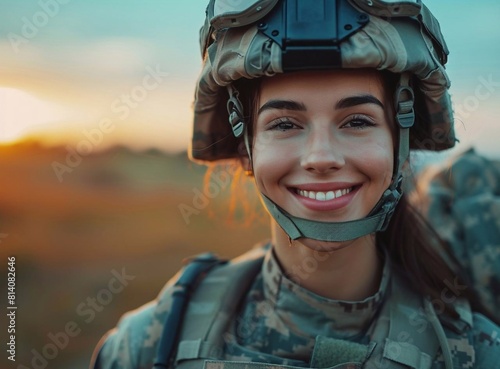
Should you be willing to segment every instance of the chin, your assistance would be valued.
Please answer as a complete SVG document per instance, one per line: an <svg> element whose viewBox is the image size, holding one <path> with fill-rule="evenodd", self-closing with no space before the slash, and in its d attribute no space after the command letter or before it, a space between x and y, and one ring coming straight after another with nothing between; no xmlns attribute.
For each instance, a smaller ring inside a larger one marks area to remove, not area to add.
<svg viewBox="0 0 500 369"><path fill-rule="evenodd" d="M346 248L352 244L356 240L341 242L337 242L321 241L308 238L301 238L295 241L292 241L292 247L297 243L299 243L310 249L314 251L321 252L330 253Z"/></svg>

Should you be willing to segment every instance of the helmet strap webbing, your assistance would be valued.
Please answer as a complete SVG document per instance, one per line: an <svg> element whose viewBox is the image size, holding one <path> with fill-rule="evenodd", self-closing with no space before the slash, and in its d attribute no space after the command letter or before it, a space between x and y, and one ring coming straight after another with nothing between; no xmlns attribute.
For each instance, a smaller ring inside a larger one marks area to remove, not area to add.
<svg viewBox="0 0 500 369"><path fill-rule="evenodd" d="M403 167L409 156L410 129L414 124L415 120L414 105L414 94L412 89L410 86L410 77L409 73L403 73L400 78L399 86L396 91L395 98L396 115L395 118L399 129L398 150L394 170L393 180L390 187L392 189L396 189L397 186L400 186L400 182L403 176Z"/></svg>
<svg viewBox="0 0 500 369"><path fill-rule="evenodd" d="M230 83L227 87L229 97L227 105L227 108L229 116L229 122L233 131L233 135L237 138L243 135L244 144L246 149L249 160L249 164L250 168L246 171L253 172L253 167L252 154L249 135L248 124L244 118L243 106L239 98L239 93L237 89Z"/></svg>
<svg viewBox="0 0 500 369"><path fill-rule="evenodd" d="M321 241L336 242L346 242L376 232L385 230L402 194L401 188L403 176L402 168L409 155L409 130L414 124L415 116L413 107L414 103L414 95L409 83L410 75L406 73L401 75L400 82L395 95L396 121L399 128L398 152L395 161L394 172L391 184L374 208L367 217L361 219L343 222L326 222L314 221L296 217L288 213L263 194L262 195L265 206L279 225L292 240L296 240L300 238L308 238Z"/></svg>
<svg viewBox="0 0 500 369"><path fill-rule="evenodd" d="M374 232L383 227L390 212L388 210L380 212L375 215L361 219L343 222L326 222L314 221L292 216L264 195L262 195L263 200L268 210L280 226L292 240L296 240L300 238L308 238L322 241L337 242L342 242L352 240Z"/></svg>
<svg viewBox="0 0 500 369"><path fill-rule="evenodd" d="M249 169L252 173L253 171L253 163L251 147L250 142L250 133L249 135L247 124L244 131L244 142L247 153L249 160Z"/></svg>
<svg viewBox="0 0 500 369"><path fill-rule="evenodd" d="M229 122L231 126L233 133L235 137L240 137L246 129L246 125L244 120L242 103L239 99L239 93L237 89L230 83L227 87L229 98L227 104L227 109L229 117Z"/></svg>

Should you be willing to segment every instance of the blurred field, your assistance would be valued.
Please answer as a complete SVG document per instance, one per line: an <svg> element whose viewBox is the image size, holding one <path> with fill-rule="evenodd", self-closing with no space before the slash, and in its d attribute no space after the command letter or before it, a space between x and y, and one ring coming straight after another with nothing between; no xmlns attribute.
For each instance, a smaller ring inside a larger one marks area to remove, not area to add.
<svg viewBox="0 0 500 369"><path fill-rule="evenodd" d="M83 157L83 161L59 181L52 166L55 161L64 164L68 153L65 148L44 148L34 143L0 147L0 239L1 273L0 288L3 316L7 300L6 283L7 255L16 255L16 288L18 309L16 315L16 363L12 363L3 349L0 367L19 367L34 368L32 360L52 343L49 335L64 331L67 322L75 322L79 332L46 363L38 361L39 368L86 368L93 349L101 336L116 324L122 314L153 299L167 280L179 269L183 258L201 252L211 250L224 257L236 256L257 242L268 237L267 220L260 208L256 208L259 220L249 227L238 224L229 225L227 221L229 186L189 219L188 225L179 210L180 203L192 207L196 191L203 191L204 168L190 163L185 154L169 155L157 151L135 152L120 147ZM113 270L135 277L121 292L112 295L105 306L90 307L88 299L95 299L108 285L113 276ZM2 347L5 347L7 330L3 317L0 332Z"/></svg>

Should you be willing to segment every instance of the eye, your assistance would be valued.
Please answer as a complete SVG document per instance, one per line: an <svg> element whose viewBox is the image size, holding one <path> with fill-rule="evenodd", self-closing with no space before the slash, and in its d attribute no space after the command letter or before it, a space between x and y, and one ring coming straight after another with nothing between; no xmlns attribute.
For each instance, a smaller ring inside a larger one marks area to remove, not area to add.
<svg viewBox="0 0 500 369"><path fill-rule="evenodd" d="M376 126L376 125L373 121L368 118L364 116L352 116L348 121L348 122L342 125L341 128L366 129L365 128Z"/></svg>
<svg viewBox="0 0 500 369"><path fill-rule="evenodd" d="M294 129L300 129L300 128L297 124L293 123L290 119L286 118L281 118L274 120L270 125L269 130L278 130L283 132L288 131Z"/></svg>

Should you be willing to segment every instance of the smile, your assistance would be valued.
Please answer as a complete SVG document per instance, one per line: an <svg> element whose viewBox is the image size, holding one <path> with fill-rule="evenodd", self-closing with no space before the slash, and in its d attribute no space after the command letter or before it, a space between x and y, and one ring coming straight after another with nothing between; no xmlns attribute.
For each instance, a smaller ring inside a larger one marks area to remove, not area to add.
<svg viewBox="0 0 500 369"><path fill-rule="evenodd" d="M336 191L310 191L295 189L295 192L300 196L319 201L327 201L340 198L340 197L344 196L352 191L352 187L347 188L335 190Z"/></svg>

